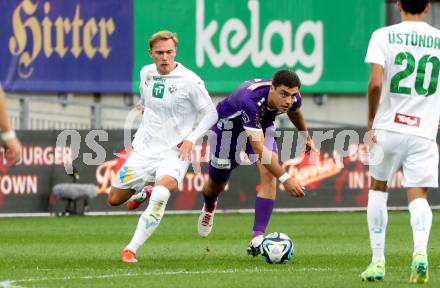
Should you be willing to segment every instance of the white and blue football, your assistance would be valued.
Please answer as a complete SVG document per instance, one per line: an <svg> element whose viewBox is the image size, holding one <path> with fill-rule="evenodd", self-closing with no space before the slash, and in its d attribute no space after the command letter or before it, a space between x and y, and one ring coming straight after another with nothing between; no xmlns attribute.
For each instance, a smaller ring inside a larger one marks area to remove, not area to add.
<svg viewBox="0 0 440 288"><path fill-rule="evenodd" d="M288 262L293 256L294 250L294 246L293 242L285 233L274 232L267 235L264 239L261 245L261 251L263 259L268 263L273 264L283 264Z"/></svg>

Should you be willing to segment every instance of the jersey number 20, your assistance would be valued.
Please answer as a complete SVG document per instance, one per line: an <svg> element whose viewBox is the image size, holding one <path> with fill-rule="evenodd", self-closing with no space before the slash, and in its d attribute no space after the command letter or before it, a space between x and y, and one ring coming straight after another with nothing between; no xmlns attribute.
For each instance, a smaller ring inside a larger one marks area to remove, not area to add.
<svg viewBox="0 0 440 288"><path fill-rule="evenodd" d="M431 96L436 92L437 88L439 74L440 68L440 60L436 56L426 55L420 58L419 62L417 64L414 56L410 53L406 52L402 52L398 54L397 53L394 64L399 65L403 65L403 61L406 60L406 67L401 71L397 73L392 77L391 82L390 92L394 93L411 95L412 88L410 87L401 86L399 82L404 79L408 77L416 70L416 79L414 85L414 87L418 95L425 96ZM429 82L429 85L426 89L423 84L425 80L426 74L426 68L428 63L432 63L432 69Z"/></svg>

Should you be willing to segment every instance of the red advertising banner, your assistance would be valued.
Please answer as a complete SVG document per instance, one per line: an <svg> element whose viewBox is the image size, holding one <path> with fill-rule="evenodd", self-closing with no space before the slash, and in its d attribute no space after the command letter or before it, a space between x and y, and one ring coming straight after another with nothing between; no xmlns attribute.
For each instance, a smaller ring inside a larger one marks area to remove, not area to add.
<svg viewBox="0 0 440 288"><path fill-rule="evenodd" d="M2 148L0 148L0 214L9 213L45 213L54 210L54 186L61 183L73 183L72 177L66 174L71 173L73 166L79 174L78 184L93 184L96 188L97 196L91 199L89 203L90 211L99 212L126 211L126 207L112 207L107 204L107 194L114 178L131 152L130 146L124 149L124 130L86 130L82 131L66 130L62 131L22 131L18 134L24 145L22 161L16 166L11 167L6 165ZM278 191L276 209L361 209L366 207L369 187L368 158L368 146L362 143L366 129L326 129L311 131L317 151L305 156L299 149L298 132L290 130L279 130L278 145L281 159L286 170L297 178L306 188L306 197L300 199L292 198L284 192L284 188L280 183L277 187ZM192 168L186 175L178 193L174 194L168 204L168 210L180 211L185 210L199 210L202 205L201 191L207 179L207 161L210 147L204 144L194 147ZM259 176L255 165L248 164L237 167L233 173L226 189L221 196L218 209L234 210L241 209L253 209L256 192L259 188ZM390 183L389 206L400 207L407 207L406 194L401 182L404 175L399 170ZM440 205L440 193L429 193L429 199L432 206ZM60 145L62 139L68 144ZM247 155L243 154L239 156L245 159Z"/></svg>

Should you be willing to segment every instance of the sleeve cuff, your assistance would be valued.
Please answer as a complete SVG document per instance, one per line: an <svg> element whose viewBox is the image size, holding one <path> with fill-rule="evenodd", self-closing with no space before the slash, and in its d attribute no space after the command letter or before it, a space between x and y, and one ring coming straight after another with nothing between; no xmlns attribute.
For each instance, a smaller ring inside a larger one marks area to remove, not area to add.
<svg viewBox="0 0 440 288"><path fill-rule="evenodd" d="M4 141L8 141L16 138L16 134L15 131L11 130L11 131L1 133L1 140Z"/></svg>

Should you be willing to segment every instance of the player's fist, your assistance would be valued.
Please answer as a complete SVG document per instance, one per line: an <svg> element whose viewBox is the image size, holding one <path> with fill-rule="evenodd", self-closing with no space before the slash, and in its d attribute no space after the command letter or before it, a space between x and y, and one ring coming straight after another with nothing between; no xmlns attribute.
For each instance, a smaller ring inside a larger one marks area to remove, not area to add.
<svg viewBox="0 0 440 288"><path fill-rule="evenodd" d="M9 165L14 165L21 160L21 153L22 147L20 142L17 138L13 138L4 142L3 145L5 149L5 157Z"/></svg>
<svg viewBox="0 0 440 288"><path fill-rule="evenodd" d="M289 177L283 184L284 186L286 191L292 196L295 197L303 197L305 194L303 187L292 177Z"/></svg>

